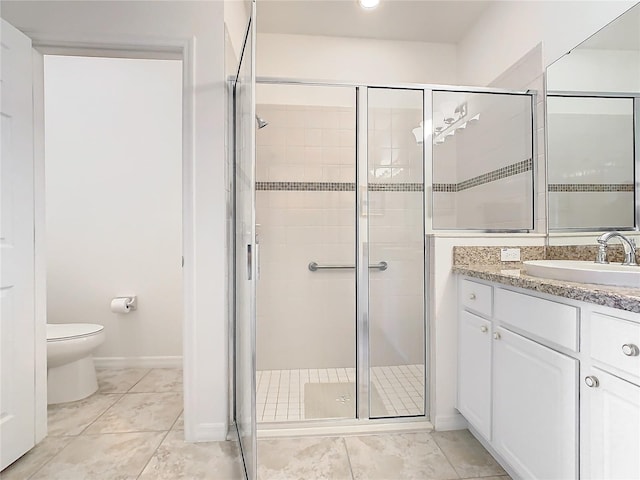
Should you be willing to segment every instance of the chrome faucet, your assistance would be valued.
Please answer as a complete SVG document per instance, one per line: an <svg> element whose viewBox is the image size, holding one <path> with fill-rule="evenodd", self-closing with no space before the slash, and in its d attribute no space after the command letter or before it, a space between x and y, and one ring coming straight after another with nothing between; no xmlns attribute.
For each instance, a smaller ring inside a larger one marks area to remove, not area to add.
<svg viewBox="0 0 640 480"><path fill-rule="evenodd" d="M608 241L613 238L619 238L623 246L625 254L622 265L638 265L636 261L636 246L635 241L616 231L611 231L603 234L597 238L598 246L598 250L596 256L595 263L604 264L608 264L607 253Z"/></svg>

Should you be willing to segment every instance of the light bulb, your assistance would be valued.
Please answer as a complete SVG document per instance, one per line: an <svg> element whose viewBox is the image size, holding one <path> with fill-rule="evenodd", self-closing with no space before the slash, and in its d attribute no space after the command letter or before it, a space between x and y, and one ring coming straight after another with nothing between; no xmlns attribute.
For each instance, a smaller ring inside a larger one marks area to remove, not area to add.
<svg viewBox="0 0 640 480"><path fill-rule="evenodd" d="M377 7L378 5L380 0L358 0L358 1L360 5L363 9L373 9Z"/></svg>

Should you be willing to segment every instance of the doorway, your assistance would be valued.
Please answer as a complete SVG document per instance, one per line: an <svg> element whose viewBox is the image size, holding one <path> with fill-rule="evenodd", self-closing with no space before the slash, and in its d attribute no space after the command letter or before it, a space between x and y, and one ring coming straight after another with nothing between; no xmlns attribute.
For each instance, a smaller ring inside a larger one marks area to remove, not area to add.
<svg viewBox="0 0 640 480"><path fill-rule="evenodd" d="M182 232L182 60L172 59L122 58L97 56L44 55L45 200L46 220L47 323L79 324L83 323L103 325L106 339L93 353L100 380L116 370L135 383L148 375L171 378L171 391L182 391L182 327L183 323ZM138 308L127 313L114 312L109 305L115 297L136 297ZM98 394L114 391L102 383Z"/></svg>

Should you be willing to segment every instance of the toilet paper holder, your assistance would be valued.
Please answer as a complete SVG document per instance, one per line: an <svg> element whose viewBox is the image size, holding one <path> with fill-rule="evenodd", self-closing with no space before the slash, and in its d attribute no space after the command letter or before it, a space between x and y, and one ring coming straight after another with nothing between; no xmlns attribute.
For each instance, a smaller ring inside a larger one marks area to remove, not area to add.
<svg viewBox="0 0 640 480"><path fill-rule="evenodd" d="M124 296L116 297L111 301L120 300L124 300L125 302L126 308L127 306L129 310L136 310L137 308L137 296L133 295L135 296Z"/></svg>

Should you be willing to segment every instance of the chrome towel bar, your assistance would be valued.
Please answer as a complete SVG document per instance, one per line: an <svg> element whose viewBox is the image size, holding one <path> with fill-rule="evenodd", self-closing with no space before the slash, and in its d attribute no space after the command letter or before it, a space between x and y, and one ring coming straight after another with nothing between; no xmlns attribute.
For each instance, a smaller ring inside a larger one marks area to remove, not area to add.
<svg viewBox="0 0 640 480"><path fill-rule="evenodd" d="M308 269L313 272L322 269L353 269L356 267L353 265L320 265L316 262L310 262L308 265ZM379 269L380 271L384 271L388 268L388 264L386 261L382 261L377 264L373 264L369 265L369 269Z"/></svg>

